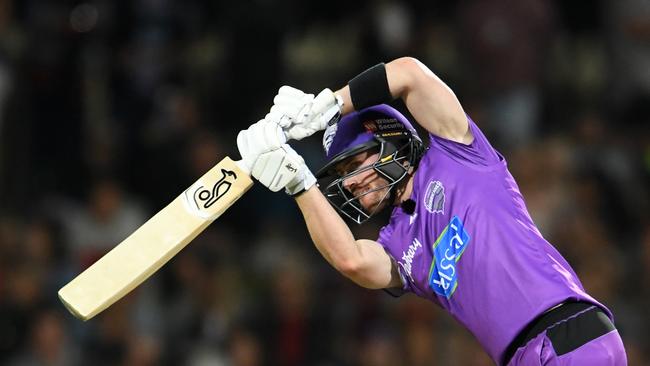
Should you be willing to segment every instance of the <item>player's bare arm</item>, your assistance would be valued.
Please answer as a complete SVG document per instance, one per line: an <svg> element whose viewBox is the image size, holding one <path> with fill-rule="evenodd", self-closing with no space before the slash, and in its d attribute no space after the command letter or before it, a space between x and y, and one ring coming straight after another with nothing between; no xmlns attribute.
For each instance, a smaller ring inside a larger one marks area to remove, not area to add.
<svg viewBox="0 0 650 366"><path fill-rule="evenodd" d="M306 192L296 197L296 201L303 215L311 237L317 249L330 264L341 273L359 285L366 288L375 289L401 287L401 282L398 274L390 257L379 243L371 240L356 240L347 225L332 207L318 188L314 187Z"/></svg>
<svg viewBox="0 0 650 366"><path fill-rule="evenodd" d="M258 145L269 145L264 141L277 141L277 129L267 127L277 125L278 121L269 116L264 123L252 126L248 129L241 132L238 137L238 147L243 160L255 178L262 184L275 191L282 187L288 195L295 197L302 212L311 236L316 247L330 264L343 274L361 286L374 289L401 286L401 281L390 257L377 242L366 240L356 240L346 224L315 185L316 181L314 176L307 167L304 161L289 145L285 144L270 152L259 151ZM286 169L286 162L291 162L294 172L290 179L280 179Z"/></svg>
<svg viewBox="0 0 650 366"><path fill-rule="evenodd" d="M355 77L345 86L334 92L327 88L323 90L316 96L288 86L281 87L274 99L274 104L267 118L277 120L287 135L288 139L300 140L326 128L337 121L340 116L372 106L389 103L398 98L402 99L417 123L434 135L465 144L471 143L473 138L465 112L453 91L423 63L412 57L402 57L385 64L375 65Z"/></svg>
<svg viewBox="0 0 650 366"><path fill-rule="evenodd" d="M436 75L425 65L415 58L409 57L402 57L385 64L386 75L391 96L395 99L400 98L404 101L409 111L421 126L433 134L454 141L466 144L471 143L473 138L469 129L466 115L461 105L453 91ZM342 114L347 114L358 108L354 105L350 96L350 87L348 85L334 92L343 100Z"/></svg>

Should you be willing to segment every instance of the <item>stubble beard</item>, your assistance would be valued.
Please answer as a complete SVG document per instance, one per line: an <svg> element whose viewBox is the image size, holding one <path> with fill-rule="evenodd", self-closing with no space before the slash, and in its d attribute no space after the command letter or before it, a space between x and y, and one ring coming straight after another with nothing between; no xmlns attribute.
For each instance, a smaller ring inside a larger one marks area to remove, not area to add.
<svg viewBox="0 0 650 366"><path fill-rule="evenodd" d="M385 187L385 188L366 194L360 197L359 201L361 205L367 213L371 213L378 212L384 209L389 203L388 191L389 187ZM368 190L376 189L376 188L386 184L388 182L384 182L375 186L371 186Z"/></svg>

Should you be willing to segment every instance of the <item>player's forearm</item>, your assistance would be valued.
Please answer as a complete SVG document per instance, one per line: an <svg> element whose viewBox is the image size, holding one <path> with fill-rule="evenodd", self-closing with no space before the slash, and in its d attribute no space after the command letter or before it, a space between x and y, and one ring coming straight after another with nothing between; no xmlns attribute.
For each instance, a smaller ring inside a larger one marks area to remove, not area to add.
<svg viewBox="0 0 650 366"><path fill-rule="evenodd" d="M297 197L296 201L303 215L313 242L318 250L331 265L341 273L359 285L368 288L376 289L388 287L391 283L391 266L390 259L379 245L366 245L362 242L357 242L346 224L327 201L316 186Z"/></svg>
<svg viewBox="0 0 650 366"><path fill-rule="evenodd" d="M322 194L315 186L311 189L296 197L296 201L302 213L311 237L316 247L326 260L338 270L345 270L357 256L355 245L355 238L345 223L330 205Z"/></svg>

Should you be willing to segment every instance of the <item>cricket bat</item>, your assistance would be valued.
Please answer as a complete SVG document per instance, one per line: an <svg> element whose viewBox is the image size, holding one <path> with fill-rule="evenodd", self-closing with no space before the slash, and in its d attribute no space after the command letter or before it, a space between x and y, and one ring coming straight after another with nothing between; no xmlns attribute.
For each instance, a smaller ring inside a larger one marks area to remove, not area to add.
<svg viewBox="0 0 650 366"><path fill-rule="evenodd" d="M254 184L247 171L238 163L226 157L182 193L167 206L156 214L118 245L58 291L59 298L72 314L85 321L91 318L123 297L148 278L182 249L245 193ZM290 169L287 174L294 173Z"/></svg>

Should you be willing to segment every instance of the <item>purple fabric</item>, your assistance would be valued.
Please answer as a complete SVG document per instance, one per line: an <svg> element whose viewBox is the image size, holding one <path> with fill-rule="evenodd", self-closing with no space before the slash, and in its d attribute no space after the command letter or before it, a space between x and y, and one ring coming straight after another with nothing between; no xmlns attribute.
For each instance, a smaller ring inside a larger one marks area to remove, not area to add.
<svg viewBox="0 0 650 366"><path fill-rule="evenodd" d="M373 132L369 131L364 127L363 122L380 118L395 118L407 127L413 134L417 135L416 131L410 122L397 110L385 104L381 104L350 113L341 118L337 124L336 133L329 149L326 155L328 161L337 155L351 147L370 141L373 137Z"/></svg>
<svg viewBox="0 0 650 366"><path fill-rule="evenodd" d="M440 305L471 332L495 362L499 363L507 346L526 325L544 311L566 300L582 300L604 307L587 294L572 268L556 249L543 238L530 217L516 182L508 171L505 159L495 151L473 121L467 118L474 137L472 144L465 145L434 136L430 138L431 144L414 176L412 200L416 202L414 215L408 215L399 207L394 208L389 224L380 231L378 241L396 261L406 290Z"/></svg>
<svg viewBox="0 0 650 366"><path fill-rule="evenodd" d="M606 334L593 340L570 352L559 356L556 355L552 343L547 336L546 332L542 332L523 347L519 348L507 366L532 366L536 365L555 366L580 366L584 365L595 366L627 366L627 361L624 346L620 336L616 329Z"/></svg>

